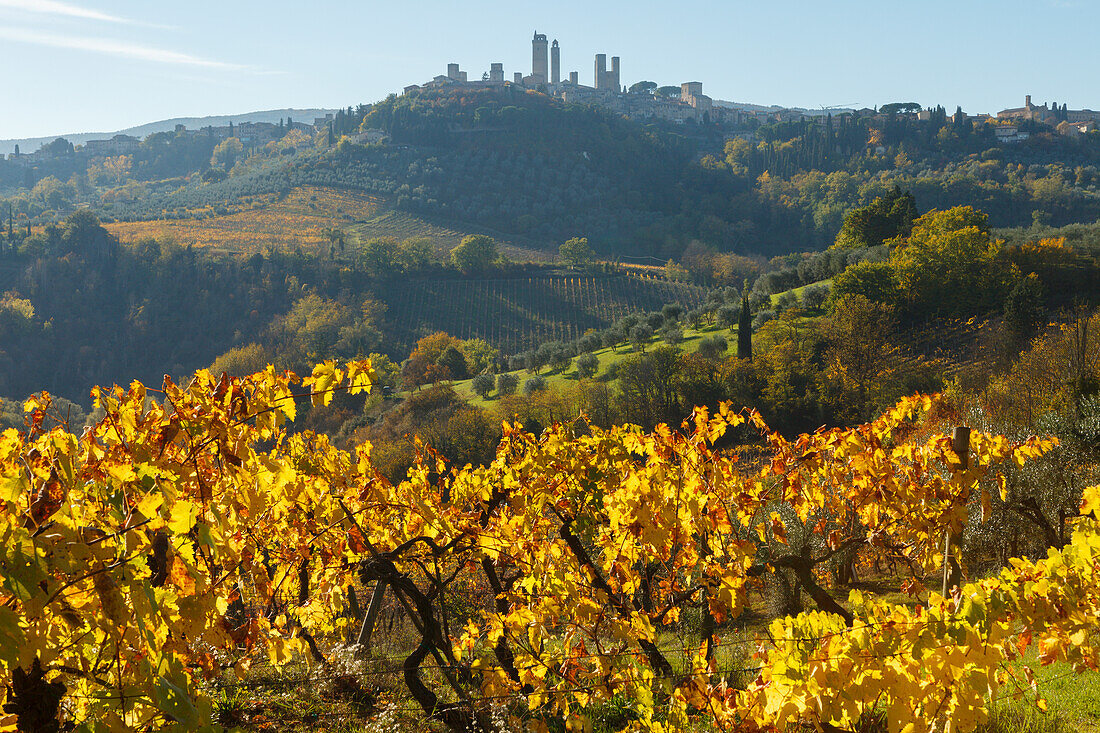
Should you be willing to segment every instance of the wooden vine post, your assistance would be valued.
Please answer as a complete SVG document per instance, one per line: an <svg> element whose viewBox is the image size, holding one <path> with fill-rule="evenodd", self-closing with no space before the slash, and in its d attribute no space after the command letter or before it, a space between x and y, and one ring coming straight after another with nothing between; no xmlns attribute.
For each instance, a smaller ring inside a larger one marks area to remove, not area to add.
<svg viewBox="0 0 1100 733"><path fill-rule="evenodd" d="M962 573L960 561L962 538L962 531L954 532L948 528L945 533L942 594L946 597L952 588L961 584L962 580ZM952 440L952 450L958 457L958 462L953 468L953 472L966 471L969 464L969 447L971 431L970 427L958 426L953 429Z"/></svg>

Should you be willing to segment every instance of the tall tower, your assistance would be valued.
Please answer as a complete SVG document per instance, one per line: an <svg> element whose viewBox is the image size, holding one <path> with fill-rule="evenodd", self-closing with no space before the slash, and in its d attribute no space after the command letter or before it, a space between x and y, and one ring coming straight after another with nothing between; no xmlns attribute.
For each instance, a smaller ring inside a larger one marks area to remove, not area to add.
<svg viewBox="0 0 1100 733"><path fill-rule="evenodd" d="M552 84L559 84L561 80L560 71L560 50L558 41L555 39L552 43L550 53L551 71L550 80Z"/></svg>
<svg viewBox="0 0 1100 733"><path fill-rule="evenodd" d="M612 88L615 93L620 93L622 90L620 79L620 57L614 56L611 60L611 73L612 81L608 86Z"/></svg>
<svg viewBox="0 0 1100 733"><path fill-rule="evenodd" d="M536 31L532 43L532 76L535 83L545 83L549 80L548 67L548 51L547 36Z"/></svg>
<svg viewBox="0 0 1100 733"><path fill-rule="evenodd" d="M607 59L606 54L596 54L595 58L594 81L594 87L598 90L604 90L607 67L606 63Z"/></svg>

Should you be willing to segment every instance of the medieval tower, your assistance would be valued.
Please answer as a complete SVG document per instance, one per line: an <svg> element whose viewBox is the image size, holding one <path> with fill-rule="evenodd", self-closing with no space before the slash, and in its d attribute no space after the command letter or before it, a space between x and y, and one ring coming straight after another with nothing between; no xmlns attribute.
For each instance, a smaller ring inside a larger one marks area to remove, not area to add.
<svg viewBox="0 0 1100 733"><path fill-rule="evenodd" d="M548 49L547 36L536 31L532 43L532 76L535 83L545 83L549 80L548 65Z"/></svg>
<svg viewBox="0 0 1100 733"><path fill-rule="evenodd" d="M559 84L561 80L560 69L560 50L558 41L555 39L552 43L550 54L551 71L550 80L551 84Z"/></svg>

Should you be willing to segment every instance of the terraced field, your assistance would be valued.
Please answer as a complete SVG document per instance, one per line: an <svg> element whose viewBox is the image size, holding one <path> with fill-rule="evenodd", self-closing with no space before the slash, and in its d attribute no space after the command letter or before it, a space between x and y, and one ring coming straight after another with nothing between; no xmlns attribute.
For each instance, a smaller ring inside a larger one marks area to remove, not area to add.
<svg viewBox="0 0 1100 733"><path fill-rule="evenodd" d="M250 255L268 248L295 249L327 253L330 243L321 235L324 228L344 228L353 222L374 216L383 204L380 199L358 192L332 188L302 187L283 195L269 195L252 197L219 214L211 210L190 211L191 218L112 223L105 226L123 242L134 242L146 237L168 238L178 243L225 253Z"/></svg>
<svg viewBox="0 0 1100 733"><path fill-rule="evenodd" d="M620 317L632 312L658 310L664 303L678 303L689 308L700 305L707 292L703 287L632 275L605 277L582 276L483 280L412 280L377 294L388 305L386 330L399 353L407 353L418 338L431 332L444 331L460 338L484 338L506 354L514 353L549 340L566 340L576 338L590 328L604 328Z"/></svg>

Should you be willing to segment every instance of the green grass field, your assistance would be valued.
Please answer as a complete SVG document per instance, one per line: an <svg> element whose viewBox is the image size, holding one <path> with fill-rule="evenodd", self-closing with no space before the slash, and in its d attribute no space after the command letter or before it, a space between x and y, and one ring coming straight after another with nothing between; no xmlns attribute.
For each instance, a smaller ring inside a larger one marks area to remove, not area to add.
<svg viewBox="0 0 1100 733"><path fill-rule="evenodd" d="M695 353L698 349L699 343L705 336L720 335L725 337L729 346L728 354L736 354L737 328L725 329L712 326L697 330L684 328L684 340L677 346L680 350L689 353ZM592 352L599 358L599 368L594 378L598 380L607 380L609 371L625 358L639 352L633 351L631 345L624 342L613 348L605 348ZM557 389L580 380L574 359L566 369L556 372L545 368L539 372L546 380L548 389ZM490 393L489 398L485 400L473 392L472 379L455 381L452 386L458 394L472 404L483 408L494 403L499 396L496 392ZM518 377L517 393L521 393L525 381L535 375L522 370L508 372ZM655 335L646 345L647 350L665 343Z"/></svg>

